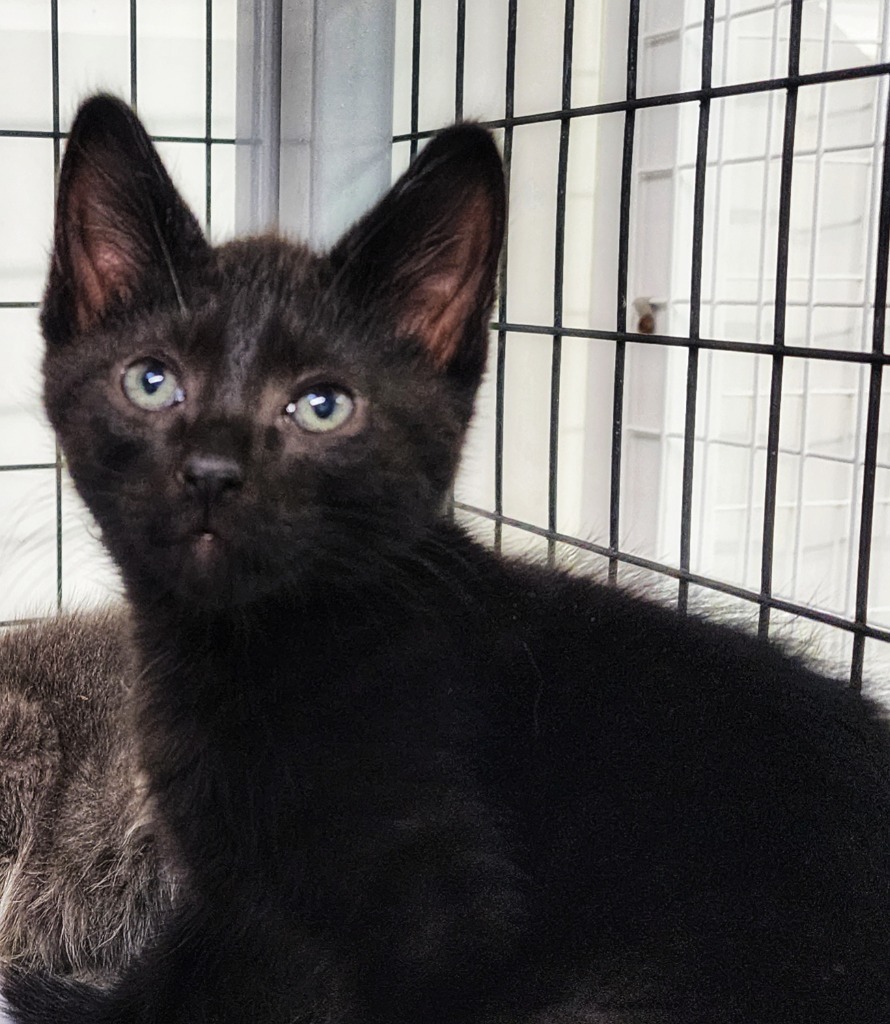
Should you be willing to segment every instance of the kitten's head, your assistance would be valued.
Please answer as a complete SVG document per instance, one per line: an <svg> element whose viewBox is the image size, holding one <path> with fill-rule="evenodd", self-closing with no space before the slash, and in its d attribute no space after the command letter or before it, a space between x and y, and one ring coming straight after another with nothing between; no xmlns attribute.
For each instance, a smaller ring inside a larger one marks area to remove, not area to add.
<svg viewBox="0 0 890 1024"><path fill-rule="evenodd" d="M455 468L483 366L504 220L504 183L500 161L489 134L474 126L457 126L435 138L383 200L324 256L276 238L247 239L212 248L176 191L141 125L125 105L106 96L84 103L73 127L60 175L54 250L41 321L46 339L45 404L79 491L102 527L104 540L131 587L210 603L247 601L281 587L299 587L314 572L362 573L424 531L437 516Z"/></svg>

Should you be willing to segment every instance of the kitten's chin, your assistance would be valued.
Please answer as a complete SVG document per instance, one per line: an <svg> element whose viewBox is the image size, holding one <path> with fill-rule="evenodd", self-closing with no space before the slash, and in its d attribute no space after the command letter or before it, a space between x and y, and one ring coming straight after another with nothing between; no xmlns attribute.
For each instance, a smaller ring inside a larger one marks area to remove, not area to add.
<svg viewBox="0 0 890 1024"><path fill-rule="evenodd" d="M249 556L232 545L227 539L212 531L200 530L182 539L175 549L173 563L169 565L162 584L174 598L182 604L212 610L236 606L243 606L264 598L279 585L279 573L257 573L256 568L248 569L252 562Z"/></svg>
<svg viewBox="0 0 890 1024"><path fill-rule="evenodd" d="M218 534L211 531L197 531L181 541L180 557L175 576L175 590L182 599L213 607L241 602L246 596L239 599L238 592L241 588L232 564L232 553L228 544Z"/></svg>
<svg viewBox="0 0 890 1024"><path fill-rule="evenodd" d="M130 596L138 603L149 602L162 595L185 607L215 609L250 601L252 587L242 581L234 563L236 559L229 543L213 531L195 530L163 546L149 548L150 557L134 558L132 549L117 560L122 569Z"/></svg>
<svg viewBox="0 0 890 1024"><path fill-rule="evenodd" d="M214 532L205 530L194 534L187 541L189 555L196 565L206 567L208 571L212 571L217 564L226 557L225 542Z"/></svg>

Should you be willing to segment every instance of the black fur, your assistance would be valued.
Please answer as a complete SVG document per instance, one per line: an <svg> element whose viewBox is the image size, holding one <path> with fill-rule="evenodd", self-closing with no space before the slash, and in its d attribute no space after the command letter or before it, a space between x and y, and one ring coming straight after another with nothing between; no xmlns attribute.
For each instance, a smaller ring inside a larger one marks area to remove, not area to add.
<svg viewBox="0 0 890 1024"><path fill-rule="evenodd" d="M458 126L435 139L381 204L326 256L270 237L209 248L170 186L133 115L114 100L95 98L78 115L63 169L53 270L44 311L47 408L76 481L123 573L133 611L142 678L133 695L141 757L170 847L190 880L189 898L160 941L110 995L30 975L13 979L7 994L25 1024L323 1024L552 1024L770 1022L785 1024L886 1024L890 1016L890 742L878 710L770 647L727 628L686 618L609 587L497 558L440 517L482 369L504 214L503 178L492 141L479 127ZM283 411L309 384L336 384L355 400L353 416L330 434L305 433ZM185 400L155 413L134 407L120 388L123 369L148 356L176 371Z"/></svg>

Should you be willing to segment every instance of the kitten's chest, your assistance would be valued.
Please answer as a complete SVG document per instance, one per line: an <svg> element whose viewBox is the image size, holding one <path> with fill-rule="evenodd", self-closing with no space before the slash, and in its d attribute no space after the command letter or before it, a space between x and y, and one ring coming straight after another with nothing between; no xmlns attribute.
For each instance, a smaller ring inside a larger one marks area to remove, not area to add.
<svg viewBox="0 0 890 1024"><path fill-rule="evenodd" d="M304 883L308 875L330 892L338 877L353 878L365 865L386 859L429 814L431 800L472 799L477 784L473 762L474 734L485 726L484 690L470 646L456 644L438 625L388 621L383 632L376 627L290 629L275 643L220 644L189 660L178 658L179 672L148 680L141 697L140 720L151 725L144 733L143 758L156 796L187 861L203 871L219 863L225 885L232 883L231 863L241 864L241 875L265 875L257 884L312 889Z"/></svg>

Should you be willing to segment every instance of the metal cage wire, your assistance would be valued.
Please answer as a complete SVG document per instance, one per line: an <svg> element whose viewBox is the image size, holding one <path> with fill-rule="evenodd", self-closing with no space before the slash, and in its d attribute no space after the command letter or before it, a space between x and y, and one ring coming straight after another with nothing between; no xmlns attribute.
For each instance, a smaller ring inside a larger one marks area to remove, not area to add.
<svg viewBox="0 0 890 1024"><path fill-rule="evenodd" d="M884 344L890 240L890 109L884 88L884 135L880 177L877 254L872 285L871 347L864 351L786 344L786 305L788 286L788 249L798 93L803 88L868 78L890 82L890 63L801 73L800 58L803 0L791 0L786 72L780 77L722 85L713 85L715 0L703 0L701 63L699 87L683 91L638 95L640 20L640 0L627 3L626 68L623 99L574 107L571 87L576 0L565 0L562 10L562 84L560 108L520 114L515 113L519 0L507 0L506 39L489 41L491 46L505 46L504 116L482 122L501 131L507 180L511 177L514 128L544 122L559 123L555 232L552 242L554 281L550 323L514 323L508 319L507 288L508 246L502 255L500 292L492 328L494 343L494 500L491 508L456 501L459 511L492 522L496 547L501 545L504 528L515 528L545 539L552 560L561 544L604 557L610 579L617 580L620 565L639 567L677 581L679 610L687 610L690 586L701 587L750 602L759 609L759 631L769 635L772 611L788 612L852 635L851 686L861 687L866 640L890 642L890 629L869 621L868 607L882 378L888 358ZM784 372L788 359L852 363L868 367L867 404L853 616L839 615L775 595L773 562ZM702 336L702 288L709 131L713 101L754 93L784 95L785 102L781 156L774 324L771 339L754 342ZM696 413L699 406L699 353L705 350L768 356L771 366L759 591L693 571L691 557ZM642 334L628 329L628 272L638 111L674 105L698 105L698 124L695 152L689 330L684 334ZM628 344L679 348L687 353L682 471L679 560L675 565L642 556L621 545L626 352ZM566 188L573 122L612 114L623 116L616 289L613 330L570 326L564 322L563 292L566 252ZM569 338L614 345L608 543L597 543L558 531L559 407L563 340ZM504 500L505 386L510 333L550 339L548 486L546 527L506 514ZM156 141L188 143L205 148L204 218L211 225L211 169L215 147L235 145L238 139L213 135L213 0L206 0L205 130L202 136L156 135ZM408 143L412 156L435 129L420 126L420 90L423 77L421 31L426 0L412 0L410 130L390 136L393 147ZM52 131L0 129L0 137L50 138L57 172L65 133L60 128L59 45L59 0L48 2L52 54ZM58 451L54 462L0 465L0 472L20 470L54 472L56 501L56 596L61 607L64 593L64 557L62 537L62 461ZM456 12L454 118L465 115L467 14L466 0L453 0ZM138 105L138 0L129 0L129 100ZM278 103L291 102L279 55L269 66L254 70L263 77L278 76ZM280 2L261 3L267 16L287 21ZM0 308L37 308L37 301L5 301ZM277 175L285 141L280 137L272 142L282 148L271 161ZM269 131L282 132L281 118L271 117Z"/></svg>
<svg viewBox="0 0 890 1024"><path fill-rule="evenodd" d="M867 621L882 376L890 357L884 347L890 241L890 105L886 88L877 253L873 287L871 349L859 351L786 345L786 312L789 236L797 98L801 88L866 78L890 79L890 63L804 73L800 71L801 29L804 0L791 0L787 72L779 78L713 86L715 0L704 0L700 84L695 90L640 96L637 91L641 0L628 0L625 97L620 100L573 107L571 97L574 0L564 0L561 108L516 116L514 109L518 0L508 0L504 117L481 122L489 129L503 129L505 169L509 185L514 128L533 123L560 122L558 163L552 324L513 323L507 320L507 245L502 262L497 317L491 326L496 338L495 480L493 509L457 502L460 511L494 522L495 546L500 546L503 527L510 526L546 539L551 560L559 543L604 556L613 582L622 563L662 574L678 580L678 609L685 613L691 584L751 602L759 607L759 634L769 636L772 610L787 612L853 634L849 682L856 691L862 686L866 638L890 643L890 630ZM786 361L803 358L860 364L869 368L863 484L859 517L859 537L854 616L846 617L781 598L773 593L773 565L783 373ZM785 94L773 336L770 342L747 342L701 336L704 209L710 117L713 100L770 91ZM690 570L699 353L702 349L768 355L772 363L759 591L755 591ZM698 104L698 124L694 178L689 335L643 334L627 330L628 259L637 110L677 104ZM622 549L620 542L622 453L626 347L629 342L642 345L681 347L687 354L679 566L656 561ZM617 288L614 330L569 328L562 323L567 154L574 120L623 112L624 122L620 196ZM559 401L562 340L567 337L613 342L615 351L608 545L557 531L557 473L559 461ZM510 332L551 338L548 522L546 528L504 514L503 494L505 366ZM412 158L420 141L435 133L419 127L419 95L422 76L420 39L424 0L413 0L413 18L410 132L394 134L393 143L410 143ZM463 116L465 64L466 1L457 0L456 74L454 88L454 117Z"/></svg>

